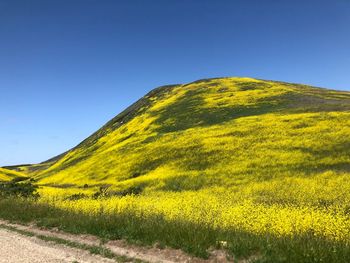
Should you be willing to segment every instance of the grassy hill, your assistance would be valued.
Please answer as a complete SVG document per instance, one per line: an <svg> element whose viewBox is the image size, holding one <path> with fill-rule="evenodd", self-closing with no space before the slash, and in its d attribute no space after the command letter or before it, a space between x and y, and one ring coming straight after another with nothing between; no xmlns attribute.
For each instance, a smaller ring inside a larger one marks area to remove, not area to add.
<svg viewBox="0 0 350 263"><path fill-rule="evenodd" d="M60 227L68 231L89 233L109 238L126 238L132 242L156 243L182 249L193 254L206 257L210 247L225 249L235 257L254 258L259 262L350 262L350 179L350 92L325 89L296 84L247 78L218 78L195 81L189 84L166 86L155 89L125 110L88 138L72 149L43 163L30 166L12 167L34 178L42 187L40 200L30 205L21 203L17 204L25 221L41 219L41 224ZM0 204L0 217L14 217L13 204L4 202Z"/></svg>

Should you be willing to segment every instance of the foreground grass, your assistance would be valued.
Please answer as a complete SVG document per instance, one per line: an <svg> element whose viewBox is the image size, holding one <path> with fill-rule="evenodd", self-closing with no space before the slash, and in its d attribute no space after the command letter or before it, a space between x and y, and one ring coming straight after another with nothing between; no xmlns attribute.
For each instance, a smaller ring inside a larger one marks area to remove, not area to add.
<svg viewBox="0 0 350 263"><path fill-rule="evenodd" d="M224 230L206 225L193 223L183 220L168 221L161 216L146 216L141 214L135 215L131 211L113 215L102 212L94 215L88 215L60 209L46 204L16 199L2 199L0 203L0 218L23 223L35 222L38 226L51 227L57 227L62 230L73 233L81 233L95 235L105 239L125 239L131 242L146 245L151 245L157 242L161 246L168 246L181 249L197 256L208 257L208 248L219 248L221 243L228 252L236 258L256 258L256 262L350 262L350 247L348 241L332 241L317 237L311 232L300 235L277 237L271 234L260 235L238 230Z"/></svg>

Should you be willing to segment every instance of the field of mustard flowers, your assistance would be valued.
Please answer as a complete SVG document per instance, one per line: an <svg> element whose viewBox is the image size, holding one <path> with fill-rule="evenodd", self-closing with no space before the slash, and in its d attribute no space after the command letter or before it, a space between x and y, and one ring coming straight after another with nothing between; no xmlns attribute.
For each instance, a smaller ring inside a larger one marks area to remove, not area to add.
<svg viewBox="0 0 350 263"><path fill-rule="evenodd" d="M232 259L244 258L254 262L350 262L350 93L310 87L302 85L245 78L222 78L199 81L184 85L167 86L149 94L72 150L53 160L31 167L17 167L21 171L37 181L41 197L36 201L10 200L0 200L0 217L28 222L35 221L40 225L58 227L71 232L95 234L104 238L124 238L132 242L180 248L197 256L208 257L212 248L225 249Z"/></svg>

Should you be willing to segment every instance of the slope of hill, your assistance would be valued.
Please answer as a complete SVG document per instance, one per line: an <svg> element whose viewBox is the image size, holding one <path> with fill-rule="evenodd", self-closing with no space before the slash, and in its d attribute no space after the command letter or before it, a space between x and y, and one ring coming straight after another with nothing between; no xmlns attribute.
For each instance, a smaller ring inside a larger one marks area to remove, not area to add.
<svg viewBox="0 0 350 263"><path fill-rule="evenodd" d="M189 84L169 86L156 89L127 109L86 140L70 151L48 162L51 166L34 174L41 184L100 185L112 185L117 188L133 187L169 190L184 190L226 185L230 186L248 182L274 179L290 176L310 176L330 170L341 173L349 171L350 128L350 93L335 91L294 84L245 78L222 78L197 81Z"/></svg>
<svg viewBox="0 0 350 263"><path fill-rule="evenodd" d="M0 181L9 181L17 177L24 177L25 175L19 172L3 168L0 168Z"/></svg>

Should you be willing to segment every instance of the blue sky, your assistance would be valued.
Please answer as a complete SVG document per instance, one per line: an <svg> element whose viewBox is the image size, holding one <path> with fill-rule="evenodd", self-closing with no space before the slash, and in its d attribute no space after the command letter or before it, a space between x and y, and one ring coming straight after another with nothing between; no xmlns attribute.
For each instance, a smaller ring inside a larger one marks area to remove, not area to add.
<svg viewBox="0 0 350 263"><path fill-rule="evenodd" d="M126 107L150 90L160 85L189 82L201 78L225 76L246 76L309 84L337 89L350 90L350 0L293 0L287 1L271 0L213 1L199 0L126 1L109 0L42 0L0 0L0 165L41 162L74 146Z"/></svg>

